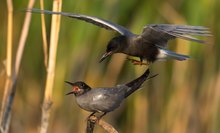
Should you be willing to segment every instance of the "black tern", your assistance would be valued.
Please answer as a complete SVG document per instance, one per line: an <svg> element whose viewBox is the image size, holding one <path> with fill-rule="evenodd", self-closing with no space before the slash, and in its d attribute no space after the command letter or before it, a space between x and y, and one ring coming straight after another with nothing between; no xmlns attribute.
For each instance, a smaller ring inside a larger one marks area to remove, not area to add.
<svg viewBox="0 0 220 133"><path fill-rule="evenodd" d="M138 35L131 32L127 29L122 26L116 24L106 20L99 18L80 14L76 14L63 12L55 12L46 10L34 9L29 9L26 11L34 13L53 14L61 15L77 19L91 23L105 29L115 31L119 33L120 35L111 39L108 44L106 51L101 58L99 62L102 62L106 58L111 55L115 53L123 53L132 56L139 57L140 61L132 59L130 60L135 64L141 65L143 60L145 60L150 63L152 63L157 60L170 58L181 61L191 57L187 55L178 54L174 52L167 50L166 48L168 41L172 39L179 38L200 43L207 43L204 41L192 36L210 36L211 34L208 29L208 28L201 26L178 25L170 24L149 24L144 27L142 33Z"/></svg>
<svg viewBox="0 0 220 133"><path fill-rule="evenodd" d="M134 92L139 89L146 79L149 79L154 77L158 75L154 75L149 78L148 77L150 72L148 68L143 75L136 79L130 82L125 84L121 84L114 87L108 88L97 88L93 89L88 85L84 82L80 81L73 83L66 81L64 81L72 86L72 91L66 94L67 95L74 94L76 98L76 103L83 109L90 112L93 112L90 116L94 115L96 113L103 113L101 117L105 115L105 114L114 110L119 107L122 101Z"/></svg>

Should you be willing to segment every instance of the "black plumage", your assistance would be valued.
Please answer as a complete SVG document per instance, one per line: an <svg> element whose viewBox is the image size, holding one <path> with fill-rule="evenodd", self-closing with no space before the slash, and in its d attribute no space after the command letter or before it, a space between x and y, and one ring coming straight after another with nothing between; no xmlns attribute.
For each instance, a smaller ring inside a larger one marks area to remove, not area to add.
<svg viewBox="0 0 220 133"><path fill-rule="evenodd" d="M177 38L181 38L183 39L200 43L207 43L204 41L192 36L210 36L211 34L206 27L200 26L177 25L169 24L151 24L144 26L142 33L138 35L131 32L127 29L122 26L116 24L106 20L91 16L62 12L54 12L46 10L34 9L28 9L27 11L35 13L54 14L62 15L67 17L74 18L88 22L108 30L112 30L117 32L122 35L112 38L108 43L106 51L101 58L100 61L101 62L107 57L115 53L123 53L132 56L140 57L140 61L132 60L135 62L133 63L142 64L143 58L149 62L153 62L159 59L173 58L173 59L182 61L190 58L189 56L175 53L166 49L167 44L169 40Z"/></svg>

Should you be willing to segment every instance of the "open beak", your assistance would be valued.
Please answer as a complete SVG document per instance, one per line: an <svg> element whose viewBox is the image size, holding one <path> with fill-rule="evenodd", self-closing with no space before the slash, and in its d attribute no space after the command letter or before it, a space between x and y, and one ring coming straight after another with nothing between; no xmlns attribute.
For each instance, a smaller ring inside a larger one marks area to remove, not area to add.
<svg viewBox="0 0 220 133"><path fill-rule="evenodd" d="M100 63L109 56L113 54L113 52L112 51L104 53L99 61L99 63Z"/></svg>
<svg viewBox="0 0 220 133"><path fill-rule="evenodd" d="M74 84L70 82L68 82L70 81L66 81L64 82L72 86ZM68 93L65 95L69 95L75 93L72 91Z"/></svg>
<svg viewBox="0 0 220 133"><path fill-rule="evenodd" d="M66 81L64 82L72 86L74 84L70 82L68 82L70 81Z"/></svg>
<svg viewBox="0 0 220 133"><path fill-rule="evenodd" d="M74 94L73 90L72 92L67 93L66 95Z"/></svg>

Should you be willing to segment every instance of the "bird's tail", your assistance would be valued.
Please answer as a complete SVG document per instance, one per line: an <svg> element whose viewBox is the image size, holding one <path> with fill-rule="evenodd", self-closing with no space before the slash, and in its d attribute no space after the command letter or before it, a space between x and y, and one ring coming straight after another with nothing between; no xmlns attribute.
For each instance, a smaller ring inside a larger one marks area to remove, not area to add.
<svg viewBox="0 0 220 133"><path fill-rule="evenodd" d="M148 78L148 77L150 73L149 69L147 69L144 74L139 77L136 79L126 84L126 86L130 87L129 88L125 95L125 99L127 97L134 92L139 89L142 84L143 84L145 80L152 78L158 75L158 74L152 76Z"/></svg>
<svg viewBox="0 0 220 133"><path fill-rule="evenodd" d="M163 48L159 46L157 46L159 49L160 53L158 57L158 59L163 58L161 59L166 58L167 58L167 57L175 59L181 61L191 58L190 56L179 54L176 53Z"/></svg>

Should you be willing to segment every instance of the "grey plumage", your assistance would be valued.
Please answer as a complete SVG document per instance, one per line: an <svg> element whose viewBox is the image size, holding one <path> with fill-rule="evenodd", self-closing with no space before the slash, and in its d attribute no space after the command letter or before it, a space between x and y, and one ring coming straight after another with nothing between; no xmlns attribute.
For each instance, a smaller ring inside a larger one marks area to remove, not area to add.
<svg viewBox="0 0 220 133"><path fill-rule="evenodd" d="M135 91L140 88L140 87L148 77L150 72L151 71L147 70L146 71L143 75L136 79L128 83L115 86L116 87L106 88L99 88L93 89L90 87L85 83L80 81L81 82L70 83L72 82L66 82L69 84L73 87L73 91L72 91L66 94L75 94L77 104L83 109L94 113L99 112L106 113L114 110L119 107L122 101ZM155 75L151 77L150 78L157 76ZM77 90L76 88L77 86Z"/></svg>
<svg viewBox="0 0 220 133"><path fill-rule="evenodd" d="M161 46L166 46L167 41L175 38L178 37L186 40L193 41L200 43L206 43L205 41L197 39L189 35L204 36L209 36L212 34L207 30L209 29L202 26L197 26L179 25L161 24L150 24L145 26L141 36L143 36L143 40L145 38L149 41L155 42L157 44L161 44Z"/></svg>
<svg viewBox="0 0 220 133"><path fill-rule="evenodd" d="M134 33L132 33L128 30L122 26L118 25L106 20L98 18L93 16L89 16L81 14L77 14L62 12L55 12L46 10L42 10L33 8L34 9L27 9L26 11L34 13L39 13L48 14L52 14L50 15L54 14L66 16L72 18L74 18L85 21L89 23L91 23L98 26L102 28L104 28L108 30L112 30L118 32L122 35L129 36L127 35L131 35Z"/></svg>

